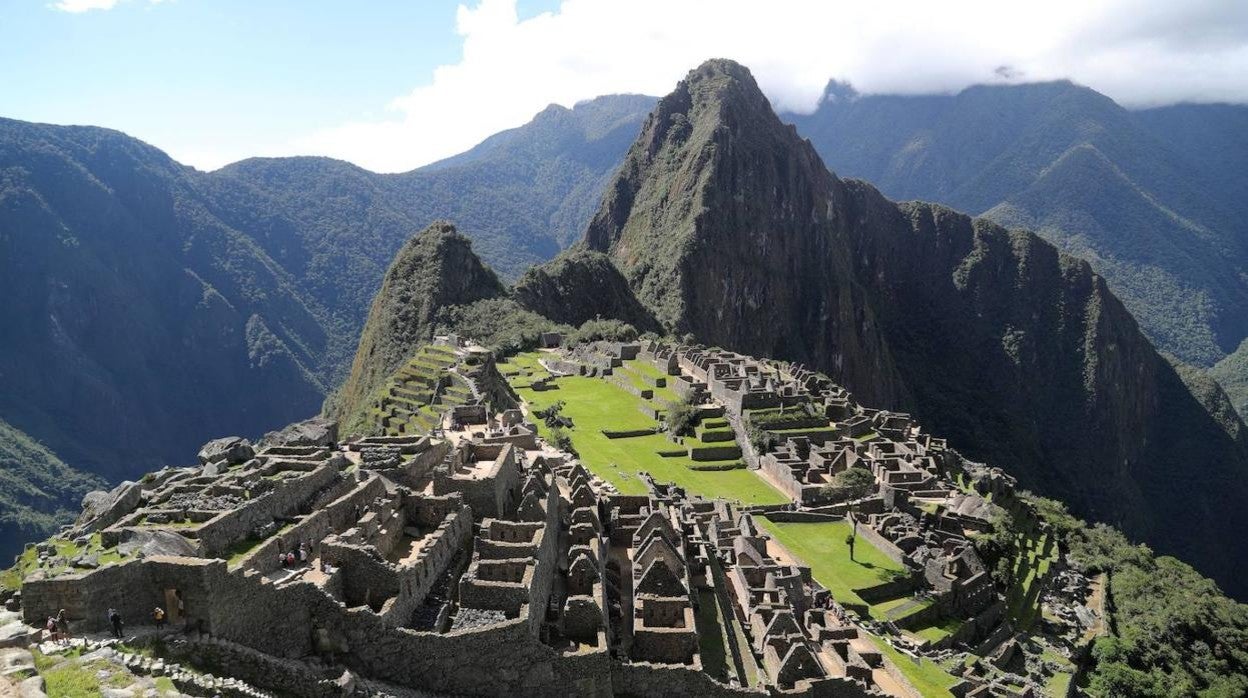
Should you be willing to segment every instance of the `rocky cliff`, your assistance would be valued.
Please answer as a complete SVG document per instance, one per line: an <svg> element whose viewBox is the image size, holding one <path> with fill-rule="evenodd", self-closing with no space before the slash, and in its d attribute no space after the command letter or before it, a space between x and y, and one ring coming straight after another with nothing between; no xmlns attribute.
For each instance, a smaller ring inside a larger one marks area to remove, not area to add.
<svg viewBox="0 0 1248 698"><path fill-rule="evenodd" d="M1134 319L1087 264L1059 252L1040 238L928 204L893 204L864 182L843 181L827 171L814 149L778 120L746 69L729 61L710 61L694 71L651 114L586 233L586 245L609 254L639 298L670 331L741 351L803 361L829 373L869 402L911 411L968 455L1006 466L1025 485L1066 501L1081 514L1115 523L1163 551L1181 554L1242 596L1248 519L1238 504L1248 493L1248 455L1201 405L1140 331Z"/></svg>
<svg viewBox="0 0 1248 698"><path fill-rule="evenodd" d="M746 68L727 61L710 61L689 74L652 112L587 230L585 244L592 249L609 253L641 300L670 332L758 355L780 356L835 368L835 374L857 386L865 402L900 405L906 395L873 312L851 270L850 250L841 236L844 192L810 146L779 120Z"/></svg>

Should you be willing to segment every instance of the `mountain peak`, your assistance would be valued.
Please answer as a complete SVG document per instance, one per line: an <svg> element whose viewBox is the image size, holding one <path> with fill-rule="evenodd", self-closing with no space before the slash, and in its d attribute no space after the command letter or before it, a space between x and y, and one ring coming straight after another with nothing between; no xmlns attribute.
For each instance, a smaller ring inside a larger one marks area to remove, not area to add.
<svg viewBox="0 0 1248 698"><path fill-rule="evenodd" d="M360 411L383 380L423 344L432 340L436 313L441 309L505 295L505 289L493 271L480 260L472 249L471 242L448 221L436 221L408 240L396 255L371 306L351 372L342 389L339 405L333 411L340 420L346 420Z"/></svg>
<svg viewBox="0 0 1248 698"><path fill-rule="evenodd" d="M870 318L857 319L830 309L853 306L845 247L831 244L845 189L805 141L779 119L748 70L730 60L710 60L692 71L654 108L586 232L586 246L608 254L624 275L637 298L669 332L754 354L779 355L802 361L833 353L839 354L841 372L879 402L896 404L900 396L888 358ZM816 330L809 331L813 313L821 317Z"/></svg>

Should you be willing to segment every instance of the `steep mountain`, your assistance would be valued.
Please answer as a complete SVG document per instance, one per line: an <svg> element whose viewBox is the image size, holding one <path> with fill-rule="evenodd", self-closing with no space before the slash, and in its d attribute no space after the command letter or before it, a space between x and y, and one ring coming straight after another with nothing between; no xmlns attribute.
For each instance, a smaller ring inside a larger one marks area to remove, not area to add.
<svg viewBox="0 0 1248 698"><path fill-rule="evenodd" d="M1088 260L1108 282L1159 348L1206 368L1234 350L1248 333L1248 203L1248 173L1242 144L1248 132L1248 108L1219 105L1184 105L1132 113L1092 90L1066 81L1007 86L975 86L952 96L861 96L844 84L832 83L814 114L786 116L813 144L830 168L841 175L868 179L893 199L930 199L1007 225L1031 229L1063 250Z"/></svg>
<svg viewBox="0 0 1248 698"><path fill-rule="evenodd" d="M439 221L412 237L398 253L387 272L373 301L350 373L331 409L332 415L347 422L349 431L351 417L359 413L386 378L422 344L432 340L436 315L441 309L504 296L505 289L497 277L473 252L470 240L458 233L453 225Z"/></svg>
<svg viewBox="0 0 1248 698"><path fill-rule="evenodd" d="M291 276L248 237L215 216L196 185L199 175L153 148L111 130L82 127L54 127L0 120L0 299L0 321L7 337L0 345L0 416L82 470L116 480L182 457L196 445L219 434L262 431L305 416L319 404L324 386L310 370L327 342L324 329L294 288Z"/></svg>
<svg viewBox="0 0 1248 698"><path fill-rule="evenodd" d="M672 333L690 332L706 343L802 361L825 371L871 402L911 411L966 454L1004 466L1026 486L1062 499L1083 515L1115 523L1163 551L1178 552L1242 596L1248 519L1239 503L1248 492L1248 453L1193 396L1170 364L1159 356L1125 307L1087 263L1060 252L1039 237L927 203L893 204L867 183L836 178L792 127L781 124L746 69L727 61L711 61L694 71L651 113L586 233L586 246L609 254L637 295Z"/></svg>
<svg viewBox="0 0 1248 698"><path fill-rule="evenodd" d="M1225 390L1239 415L1248 415L1248 337L1236 350L1220 361L1210 370L1210 375L1214 377Z"/></svg>
<svg viewBox="0 0 1248 698"><path fill-rule="evenodd" d="M865 399L875 403L899 404L905 395L873 314L849 271L848 250L825 233L837 227L832 176L792 128L783 126L745 68L730 62L707 62L655 107L586 231L585 244L592 249L610 253L640 299L670 331L680 336L690 332L706 343L732 347L751 354L780 356L812 363L834 362L839 376L858 386Z"/></svg>
<svg viewBox="0 0 1248 698"><path fill-rule="evenodd" d="M567 108L551 106L527 125L495 136L465 154L406 174L382 175L326 158L255 159L205 174L179 164L157 149L112 130L0 121L0 315L7 337L0 345L0 417L79 468L114 481L184 458L207 439L231 433L255 436L313 413L348 369L369 303L392 257L414 231L449 215L468 225L485 257L510 275L555 255L564 241L582 231L604 184L630 143L653 99L612 95Z"/></svg>

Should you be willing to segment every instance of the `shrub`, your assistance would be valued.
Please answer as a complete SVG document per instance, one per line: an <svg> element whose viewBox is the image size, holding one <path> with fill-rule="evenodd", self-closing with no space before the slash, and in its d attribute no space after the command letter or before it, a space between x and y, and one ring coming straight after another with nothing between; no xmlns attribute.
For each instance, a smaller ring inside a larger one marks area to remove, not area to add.
<svg viewBox="0 0 1248 698"><path fill-rule="evenodd" d="M562 430L563 427L571 427L572 423L570 419L562 416L562 410L565 405L565 401L559 400L544 409L535 411L535 415L543 419L544 424L549 428L553 430L557 429Z"/></svg>
<svg viewBox="0 0 1248 698"><path fill-rule="evenodd" d="M569 335L567 342L569 345L573 344L603 340L608 341L627 342L636 340L639 336L636 328L630 324L619 320L598 318L587 321Z"/></svg>

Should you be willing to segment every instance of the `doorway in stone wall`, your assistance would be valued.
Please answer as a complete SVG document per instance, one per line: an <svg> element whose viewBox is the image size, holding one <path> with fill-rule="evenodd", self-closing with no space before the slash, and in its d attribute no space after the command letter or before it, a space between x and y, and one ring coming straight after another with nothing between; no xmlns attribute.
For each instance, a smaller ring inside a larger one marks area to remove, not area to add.
<svg viewBox="0 0 1248 698"><path fill-rule="evenodd" d="M165 597L165 607L168 621L170 625L176 625L182 621L182 604L178 590L173 588L165 589L164 595Z"/></svg>

